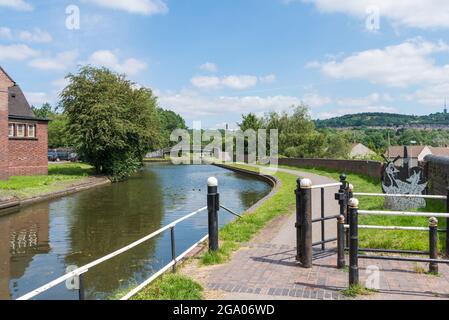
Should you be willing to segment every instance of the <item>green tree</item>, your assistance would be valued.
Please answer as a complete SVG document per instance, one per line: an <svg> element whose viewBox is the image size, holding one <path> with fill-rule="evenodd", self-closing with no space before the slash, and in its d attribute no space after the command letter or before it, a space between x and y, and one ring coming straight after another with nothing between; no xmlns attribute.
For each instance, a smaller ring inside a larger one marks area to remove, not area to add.
<svg viewBox="0 0 449 320"><path fill-rule="evenodd" d="M124 75L117 74L105 68L96 68L89 66L81 67L77 74L68 74L69 85L62 91L60 104L67 119L67 130L74 147L84 160L94 166L97 172L111 176L114 181L124 180L142 166L144 156L149 150L158 146L160 135L156 98L150 89L142 88L136 88L135 84L126 79Z"/></svg>
<svg viewBox="0 0 449 320"><path fill-rule="evenodd" d="M252 129L256 131L262 128L263 126L263 119L259 119L255 114L251 113L247 114L249 115L242 115L242 122L237 124L239 126L240 130L244 132L250 129Z"/></svg>
<svg viewBox="0 0 449 320"><path fill-rule="evenodd" d="M161 108L157 108L160 125L162 129L160 141L160 147L163 148L173 146L177 142L170 142L170 136L173 131L177 129L187 129L185 121L180 115L174 112L169 110L165 110Z"/></svg>

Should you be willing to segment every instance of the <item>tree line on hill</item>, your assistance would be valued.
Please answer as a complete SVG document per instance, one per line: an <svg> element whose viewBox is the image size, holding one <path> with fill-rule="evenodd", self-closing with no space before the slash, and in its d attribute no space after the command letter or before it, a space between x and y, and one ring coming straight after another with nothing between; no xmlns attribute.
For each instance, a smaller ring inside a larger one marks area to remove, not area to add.
<svg viewBox="0 0 449 320"><path fill-rule="evenodd" d="M337 128L382 127L420 126L433 125L445 125L449 126L449 114L445 113L437 113L421 116L386 113L361 113L357 114L351 114L324 120L315 120L316 128Z"/></svg>

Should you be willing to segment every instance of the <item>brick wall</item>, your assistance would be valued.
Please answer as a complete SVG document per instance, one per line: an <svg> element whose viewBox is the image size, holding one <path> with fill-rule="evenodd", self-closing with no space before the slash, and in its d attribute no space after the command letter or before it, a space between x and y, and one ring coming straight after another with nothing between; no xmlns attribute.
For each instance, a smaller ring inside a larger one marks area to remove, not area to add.
<svg viewBox="0 0 449 320"><path fill-rule="evenodd" d="M48 174L48 158L47 154L48 148L48 141L47 122L38 122L36 129L36 139L9 139L9 176L16 176L43 175Z"/></svg>
<svg viewBox="0 0 449 320"><path fill-rule="evenodd" d="M352 160L345 160L323 159L300 159L284 158L279 160L279 165L296 166L306 168L321 168L334 170L342 172L342 173L347 172L362 174L368 176L381 179L382 173L382 168L383 166L381 162L374 161Z"/></svg>
<svg viewBox="0 0 449 320"><path fill-rule="evenodd" d="M429 193L439 195L446 195L449 184L449 157L446 157L429 155L425 157L424 161L420 165L424 167L425 175L429 182Z"/></svg>
<svg viewBox="0 0 449 320"><path fill-rule="evenodd" d="M0 179L7 179L9 175L8 164L8 88L14 84L10 80L4 73L0 71Z"/></svg>

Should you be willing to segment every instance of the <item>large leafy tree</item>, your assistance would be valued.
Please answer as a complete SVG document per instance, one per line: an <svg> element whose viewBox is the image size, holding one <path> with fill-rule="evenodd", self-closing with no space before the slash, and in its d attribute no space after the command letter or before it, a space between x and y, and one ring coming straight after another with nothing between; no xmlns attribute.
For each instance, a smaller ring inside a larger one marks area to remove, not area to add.
<svg viewBox="0 0 449 320"><path fill-rule="evenodd" d="M62 91L60 104L67 119L67 128L73 145L85 161L93 165L98 173L109 175L116 181L124 179L136 171L142 164L145 153L158 146L160 137L156 98L148 88L138 88L124 76L113 72L105 68L97 68L89 66L81 67L77 74L68 74L69 85Z"/></svg>
<svg viewBox="0 0 449 320"><path fill-rule="evenodd" d="M185 121L180 115L170 110L166 110L158 107L158 115L161 126L161 132L160 147L166 147L174 145L177 142L170 142L170 136L173 131L177 129L187 129Z"/></svg>
<svg viewBox="0 0 449 320"><path fill-rule="evenodd" d="M51 120L48 125L48 148L70 147L69 137L67 133L67 120L65 115L57 112L49 103L45 103L40 107L32 107L34 113L38 118Z"/></svg>

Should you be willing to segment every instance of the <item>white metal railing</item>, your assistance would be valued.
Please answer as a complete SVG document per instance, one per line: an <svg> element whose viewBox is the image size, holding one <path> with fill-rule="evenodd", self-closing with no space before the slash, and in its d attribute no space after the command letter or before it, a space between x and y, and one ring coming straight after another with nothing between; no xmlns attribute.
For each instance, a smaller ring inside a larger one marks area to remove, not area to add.
<svg viewBox="0 0 449 320"><path fill-rule="evenodd" d="M413 212L391 211L376 211L360 210L357 212L361 215L369 215L390 216L400 216L421 217L432 217L449 218L449 213L439 213L417 212Z"/></svg>
<svg viewBox="0 0 449 320"><path fill-rule="evenodd" d="M173 228L178 224L208 209L204 207L183 217L141 239L134 242L129 245L79 268L64 275L32 291L18 298L17 300L29 300L42 293L71 278L79 276L85 273L90 269L121 254L130 250L168 230ZM145 282L147 285L153 281L188 254L198 243L172 261ZM140 286L131 291L132 295L127 295L124 297L131 297L137 293L136 289L140 287L140 291L143 287Z"/></svg>
<svg viewBox="0 0 449 320"><path fill-rule="evenodd" d="M339 187L343 184L341 183L331 183L329 184L315 185L310 188L315 189L319 189L335 187Z"/></svg>
<svg viewBox="0 0 449 320"><path fill-rule="evenodd" d="M381 230L385 230L400 231L398 230L407 231L428 231L431 229L427 227L413 227L393 226L384 226L364 225L358 225L359 230L360 229L370 229ZM345 229L349 229L351 225L344 225Z"/></svg>
<svg viewBox="0 0 449 320"><path fill-rule="evenodd" d="M354 196L358 196L377 197L388 197L407 198L413 198L432 199L437 199L446 200L448 196L430 195L423 195L403 194L393 194L373 193L353 193Z"/></svg>

